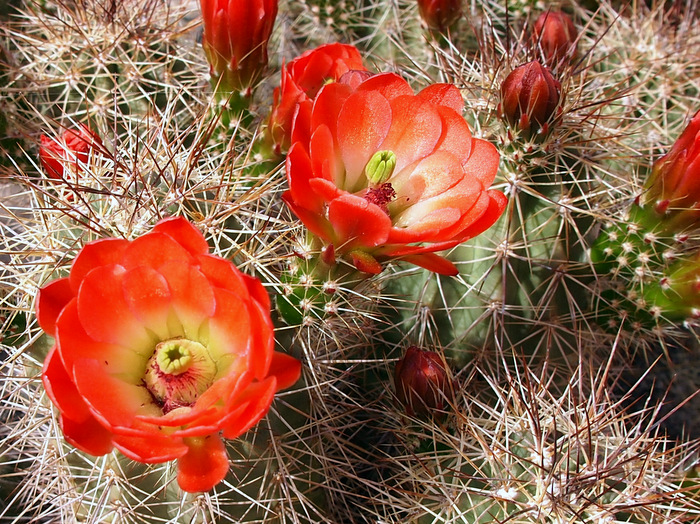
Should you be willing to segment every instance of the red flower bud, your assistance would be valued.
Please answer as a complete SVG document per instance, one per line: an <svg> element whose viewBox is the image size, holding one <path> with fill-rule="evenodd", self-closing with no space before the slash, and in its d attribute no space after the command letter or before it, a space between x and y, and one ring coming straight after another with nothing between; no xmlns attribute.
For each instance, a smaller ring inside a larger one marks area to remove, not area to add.
<svg viewBox="0 0 700 524"><path fill-rule="evenodd" d="M394 378L397 398L405 408L409 415L427 415L437 411L442 411L452 398L452 384L444 361L438 353L422 350L412 345L407 350L403 358L396 364Z"/></svg>
<svg viewBox="0 0 700 524"><path fill-rule="evenodd" d="M67 129L59 139L43 135L39 138L41 142L39 156L43 168L47 176L56 179L63 179L66 166L73 166L76 171L79 164L87 162L91 149L102 146L102 142L99 136L84 125L80 125L77 129Z"/></svg>
<svg viewBox="0 0 700 524"><path fill-rule="evenodd" d="M533 28L533 36L535 43L539 49L543 59L544 63L553 67L568 60L575 55L577 48L577 39L578 33L570 17L562 12L547 11L541 14L536 21Z"/></svg>
<svg viewBox="0 0 700 524"><path fill-rule="evenodd" d="M664 215L668 213L677 214L679 210L684 216L684 222L695 221L700 214L700 111L691 120L689 124L668 153L660 158L654 163L651 174L645 185L644 202L653 204L657 213Z"/></svg>
<svg viewBox="0 0 700 524"><path fill-rule="evenodd" d="M513 125L526 132L535 131L540 128L546 133L549 120L554 114L560 102L561 94L561 85L554 77L549 69L543 66L537 61L533 61L515 68L506 78L501 87L501 102L500 109L503 118Z"/></svg>
<svg viewBox="0 0 700 524"><path fill-rule="evenodd" d="M277 14L278 8L278 0L201 0L201 7L204 29L202 44L211 67L212 76L216 77L221 88L226 91L247 93L258 80L267 65L268 60L267 47Z"/></svg>
<svg viewBox="0 0 700 524"><path fill-rule="evenodd" d="M419 13L429 29L440 32L444 32L458 20L461 16L462 0L418 0Z"/></svg>

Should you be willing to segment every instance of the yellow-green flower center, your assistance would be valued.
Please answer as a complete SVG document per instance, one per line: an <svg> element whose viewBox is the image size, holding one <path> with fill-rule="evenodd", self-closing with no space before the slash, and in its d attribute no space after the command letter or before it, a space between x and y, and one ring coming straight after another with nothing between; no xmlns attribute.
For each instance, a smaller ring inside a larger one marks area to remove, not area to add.
<svg viewBox="0 0 700 524"><path fill-rule="evenodd" d="M386 150L375 152L365 167L365 175L369 182L374 185L380 185L386 182L391 176L396 166L397 159L395 154L392 151Z"/></svg>
<svg viewBox="0 0 700 524"><path fill-rule="evenodd" d="M157 345L153 354L148 361L144 381L147 388L155 400L166 413L178 407L189 406L195 403L198 397L212 385L217 371L217 366L206 347L198 342L186 339L178 338L161 342Z"/></svg>

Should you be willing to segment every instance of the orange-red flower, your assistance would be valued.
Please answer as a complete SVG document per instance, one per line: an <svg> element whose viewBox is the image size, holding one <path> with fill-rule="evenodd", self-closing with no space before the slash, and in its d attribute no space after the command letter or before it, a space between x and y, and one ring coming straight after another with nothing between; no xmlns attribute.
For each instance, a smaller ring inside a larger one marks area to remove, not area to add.
<svg viewBox="0 0 700 524"><path fill-rule="evenodd" d="M685 222L697 220L700 215L700 111L691 120L689 124L667 154L660 158L654 163L651 174L645 185L644 201L652 203L656 211L661 214L682 212L685 217Z"/></svg>
<svg viewBox="0 0 700 524"><path fill-rule="evenodd" d="M300 363L292 357L274 351L269 299L260 282L239 272L228 260L209 254L206 240L190 223L179 217L160 221L151 232L131 241L111 238L88 243L78 254L67 277L52 282L40 290L35 313L43 330L56 339L43 367L43 382L48 395L60 411L62 428L67 441L90 455L104 455L115 447L131 459L152 464L178 459L178 484L187 492L207 491L223 479L228 469L228 459L221 437L235 438L257 423L267 413L275 391L292 385L300 375Z"/></svg>
<svg viewBox="0 0 700 524"><path fill-rule="evenodd" d="M246 94L260 78L268 63L267 47L274 25L278 10L278 0L200 0L204 29L202 44L208 59L214 77L223 91L236 91Z"/></svg>
<svg viewBox="0 0 700 524"><path fill-rule="evenodd" d="M340 81L322 87L313 104L308 137L299 136L290 149L286 163L289 188L283 197L292 210L313 233L332 246L336 254L347 255L359 270L378 274L383 260L402 259L442 274L457 274L456 266L434 253L454 246L484 231L496 221L504 208L506 199L502 193L489 189L498 169L499 155L493 144L473 137L462 115L463 101L458 88L445 84L435 84L415 95L406 81L392 73L372 76L355 86Z"/></svg>
<svg viewBox="0 0 700 524"><path fill-rule="evenodd" d="M334 43L321 46L305 53L293 60L282 70L280 87L275 90L273 107L268 124L268 133L278 154L289 149L293 120L299 114L299 121L308 121L313 101L319 91L326 83L336 81L342 76L350 71L365 71L361 55L355 47L344 44Z"/></svg>
<svg viewBox="0 0 700 524"><path fill-rule="evenodd" d="M52 138L45 135L40 136L40 145L39 156L44 173L51 178L60 179L64 177L66 167L76 172L80 163L86 163L93 148L102 146L102 142L99 136L85 125L80 125L75 129L68 129L64 131L60 139Z"/></svg>

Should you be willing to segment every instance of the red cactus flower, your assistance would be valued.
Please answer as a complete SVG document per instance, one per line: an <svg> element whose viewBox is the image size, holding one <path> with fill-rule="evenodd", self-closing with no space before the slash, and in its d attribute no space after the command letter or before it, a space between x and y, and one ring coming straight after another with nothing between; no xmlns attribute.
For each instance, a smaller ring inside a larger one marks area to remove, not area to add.
<svg viewBox="0 0 700 524"><path fill-rule="evenodd" d="M287 157L288 190L283 197L292 210L311 231L333 247L336 255L347 255L361 272L378 273L384 260L402 259L442 274L458 274L455 266L433 252L450 248L484 231L497 220L505 206L505 195L488 189L498 170L499 154L492 144L472 137L468 126L461 115L463 100L457 87L437 83L415 95L405 80L394 74L381 74L370 77L355 87L342 82L325 85L315 99L310 117L310 136L294 142Z"/></svg>
<svg viewBox="0 0 700 524"><path fill-rule="evenodd" d="M564 63L576 54L578 33L574 24L570 17L564 13L559 11L546 11L539 16L533 27L533 38L542 55L544 62L553 67L561 63Z"/></svg>
<svg viewBox="0 0 700 524"><path fill-rule="evenodd" d="M666 155L660 158L654 163L651 174L645 185L644 201L652 203L657 213L662 214L671 213L676 214L680 213L684 216L685 222L696 221L700 214L700 111L691 120L687 127Z"/></svg>
<svg viewBox="0 0 700 524"><path fill-rule="evenodd" d="M460 19L462 7L462 0L418 0L419 13L429 29L440 32L444 32Z"/></svg>
<svg viewBox="0 0 700 524"><path fill-rule="evenodd" d="M453 396L452 384L443 359L436 352L422 350L412 345L407 350L404 356L396 364L394 378L397 398L404 407L409 415L422 415L437 414L444 409L447 403Z"/></svg>
<svg viewBox="0 0 700 524"><path fill-rule="evenodd" d="M73 262L69 276L52 282L38 292L36 314L42 329L56 340L44 364L42 380L49 397L60 411L62 430L67 441L90 455L105 455L115 447L128 457L149 464L178 459L178 484L187 492L207 491L223 479L228 469L227 453L220 437L235 438L257 423L267 412L275 392L293 384L300 375L300 363L292 357L274 351L269 298L258 280L240 273L229 261L209 254L204 237L186 219L173 218L160 221L151 232L131 241L112 238L86 244Z"/></svg>
<svg viewBox="0 0 700 524"><path fill-rule="evenodd" d="M200 0L204 29L202 44L208 59L214 77L223 91L249 94L252 87L256 84L268 64L267 48L278 11L278 0Z"/></svg>
<svg viewBox="0 0 700 524"><path fill-rule="evenodd" d="M80 125L75 129L66 129L59 139L42 135L40 139L41 143L39 153L40 162L44 171L48 177L56 179L64 178L65 170L67 166L72 172L76 172L80 163L84 163L88 161L90 150L103 145L99 136L85 125Z"/></svg>
<svg viewBox="0 0 700 524"><path fill-rule="evenodd" d="M537 61L533 61L515 68L506 78L501 87L501 99L500 110L504 119L526 133L541 129L546 132L550 121L560 103L561 93L561 85L554 77L549 69L543 66Z"/></svg>
<svg viewBox="0 0 700 524"><path fill-rule="evenodd" d="M367 74L359 52L354 46L335 43L321 46L305 53L290 62L282 71L280 88L275 89L273 107L268 124L268 133L278 154L289 149L291 137L292 124L296 114L301 113L299 120L308 121L314 99L319 91L326 83L339 80L341 76L351 71L363 72Z"/></svg>

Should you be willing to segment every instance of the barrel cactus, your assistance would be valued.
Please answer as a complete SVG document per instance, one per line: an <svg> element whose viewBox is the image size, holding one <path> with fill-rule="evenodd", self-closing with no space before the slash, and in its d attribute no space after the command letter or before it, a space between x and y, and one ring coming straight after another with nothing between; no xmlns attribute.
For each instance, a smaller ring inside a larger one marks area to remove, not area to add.
<svg viewBox="0 0 700 524"><path fill-rule="evenodd" d="M365 0L247 1L231 12L223 1L167 2L17 0L0 14L0 221L3 240L0 255L0 415L0 520L10 522L468 522L694 522L699 520L697 378L692 368L698 346L700 255L697 177L700 161L699 31L692 3L648 2L481 3Z"/></svg>

